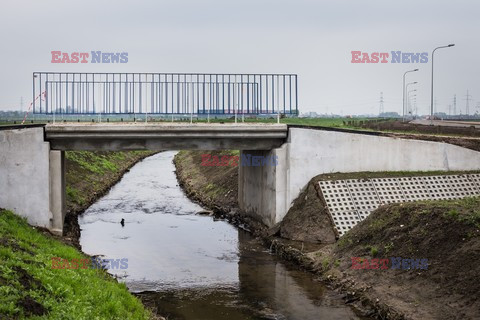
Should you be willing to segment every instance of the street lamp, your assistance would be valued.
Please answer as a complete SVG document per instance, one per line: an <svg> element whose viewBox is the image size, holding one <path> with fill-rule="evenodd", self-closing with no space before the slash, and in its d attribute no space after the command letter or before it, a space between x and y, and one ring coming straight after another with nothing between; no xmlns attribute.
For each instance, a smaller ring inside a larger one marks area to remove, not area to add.
<svg viewBox="0 0 480 320"><path fill-rule="evenodd" d="M431 125L433 125L433 118L434 112L433 97L434 93L433 86L433 82L434 60L434 54L437 49L452 47L456 44L450 44L446 46L442 46L435 48L432 52L432 68L431 87Z"/></svg>
<svg viewBox="0 0 480 320"><path fill-rule="evenodd" d="M408 103L407 101L407 103L406 105L404 101L403 119L403 121L406 121L406 117L407 111L406 111ZM411 82L407 84L406 85L404 89L404 92L408 92L408 87L413 84L417 84L419 82ZM408 99L406 100L408 101Z"/></svg>
<svg viewBox="0 0 480 320"><path fill-rule="evenodd" d="M407 94L407 114L411 114L412 106L412 100L417 98L417 94L412 94L410 97L410 93L413 92L417 91L416 89L414 90L410 90Z"/></svg>
<svg viewBox="0 0 480 320"><path fill-rule="evenodd" d="M407 110L407 114L410 114L411 104L411 98L413 98L417 96L416 94L415 94L411 96L410 95L411 92L416 92L417 90L415 89L413 90L411 90L407 92L407 107L406 105Z"/></svg>
<svg viewBox="0 0 480 320"><path fill-rule="evenodd" d="M416 84L419 82L410 82L412 83L408 83L405 88L405 91L408 92L408 89L409 85Z"/></svg>
<svg viewBox="0 0 480 320"><path fill-rule="evenodd" d="M403 85L402 90L403 88L402 96L402 100L403 104L402 105L403 117L403 121L405 121L405 77L407 73L411 72L415 72L419 70L420 69L414 69L412 70L406 71L403 76Z"/></svg>

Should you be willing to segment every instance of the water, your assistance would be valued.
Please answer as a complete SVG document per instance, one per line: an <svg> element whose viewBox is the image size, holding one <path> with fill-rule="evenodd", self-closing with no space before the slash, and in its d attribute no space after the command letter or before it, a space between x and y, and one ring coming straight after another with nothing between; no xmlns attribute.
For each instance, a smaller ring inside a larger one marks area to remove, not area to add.
<svg viewBox="0 0 480 320"><path fill-rule="evenodd" d="M231 320L244 319L359 319L343 302L337 295L314 280L312 275L275 258L255 239L245 232L237 229L223 221L215 221L210 217L194 215L203 208L188 199L177 184L172 161L175 152L171 151L151 156L133 167L109 193L90 207L78 220L82 231L80 240L83 250L90 255L101 255L110 259L128 258L128 269L109 269L110 273L115 275L150 305L155 305L158 313L171 319L203 319L207 320L227 319ZM120 223L122 217L125 221L124 228Z"/></svg>

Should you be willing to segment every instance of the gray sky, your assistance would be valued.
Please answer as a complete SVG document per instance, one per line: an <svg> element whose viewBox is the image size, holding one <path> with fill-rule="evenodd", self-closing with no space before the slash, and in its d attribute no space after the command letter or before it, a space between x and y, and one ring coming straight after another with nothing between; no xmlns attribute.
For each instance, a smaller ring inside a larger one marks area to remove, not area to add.
<svg viewBox="0 0 480 320"><path fill-rule="evenodd" d="M191 72L226 73L296 73L299 77L299 103L301 112L310 111L344 114L378 113L380 92L383 90L385 111L401 111L403 71L419 67L420 72L408 74L408 81L418 81L417 98L419 113L427 113L430 102L431 50L437 46L455 43L455 47L439 50L435 54L435 92L439 111L446 111L457 93L457 108L465 112L465 97L467 89L472 96L471 112L480 100L480 4L479 0L433 1L410 0L398 1L246 0L241 1L215 0L90 1L2 0L0 7L0 37L1 41L0 62L0 110L17 109L23 95L26 107L32 99L32 71L122 72ZM88 52L98 50L108 52L128 52L128 64L51 64L52 50L67 52ZM425 64L351 64L351 54L355 50L366 52L429 52L429 62Z"/></svg>

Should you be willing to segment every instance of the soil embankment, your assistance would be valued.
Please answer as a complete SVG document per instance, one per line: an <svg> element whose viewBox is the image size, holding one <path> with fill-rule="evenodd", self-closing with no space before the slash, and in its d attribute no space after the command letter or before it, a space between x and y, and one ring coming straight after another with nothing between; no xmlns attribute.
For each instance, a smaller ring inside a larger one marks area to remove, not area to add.
<svg viewBox="0 0 480 320"><path fill-rule="evenodd" d="M385 131L409 133L428 135L444 135L474 137L480 137L480 129L475 128L475 126L450 126L430 125L426 125L409 122L405 122L398 120L383 120L375 119L377 120L354 122L353 125L358 127L371 129L378 131Z"/></svg>
<svg viewBox="0 0 480 320"><path fill-rule="evenodd" d="M350 299L360 301L376 301L385 316L391 318L426 319L480 319L480 265L480 197L446 201L433 201L391 205L380 207L345 235L335 244L309 254L315 261L315 270L319 271L325 279L347 288L350 293ZM423 260L429 264L423 269L415 267L416 259ZM385 269L376 259L387 259ZM399 258L402 264L398 266ZM355 263L352 258L357 258Z"/></svg>
<svg viewBox="0 0 480 320"><path fill-rule="evenodd" d="M430 126L395 120L383 120L375 119L377 120L353 122L353 127L357 127L367 129L371 129L377 131L381 131L382 135L392 137L407 139L430 141L439 142L443 142L459 146L477 151L480 151L480 129L473 127L434 126Z"/></svg>
<svg viewBox="0 0 480 320"><path fill-rule="evenodd" d="M269 230L246 222L247 226L279 255L317 273L323 280L344 293L345 301L370 316L383 319L480 319L480 285L476 279L480 279L480 267L477 263L480 259L480 198L468 198L464 200L423 202L392 205L381 207L336 242L326 210L316 190L318 179L343 179L346 175L334 174L327 177L320 176L313 178L294 203L281 224ZM201 167L201 154L206 152L181 152L175 159L179 182L191 197L231 220L232 213L237 213L236 200L238 171L229 167ZM409 268L392 269L392 258L411 259L426 259L428 263L427 269ZM363 269L352 269L352 258L358 258L364 263L373 259L388 259L387 269L374 268L377 261L373 261L373 268ZM369 173L359 173L349 178L361 178ZM207 152L223 156L227 152ZM381 176L386 173L377 173L370 177ZM230 214L222 213L222 208L227 209ZM234 221L245 221L237 216ZM400 176L405 173L392 173Z"/></svg>
<svg viewBox="0 0 480 320"><path fill-rule="evenodd" d="M180 151L174 159L178 181L189 197L218 212L229 212L237 208L238 184L238 168L233 166L202 166L202 154L225 155L238 156L238 152L232 151Z"/></svg>

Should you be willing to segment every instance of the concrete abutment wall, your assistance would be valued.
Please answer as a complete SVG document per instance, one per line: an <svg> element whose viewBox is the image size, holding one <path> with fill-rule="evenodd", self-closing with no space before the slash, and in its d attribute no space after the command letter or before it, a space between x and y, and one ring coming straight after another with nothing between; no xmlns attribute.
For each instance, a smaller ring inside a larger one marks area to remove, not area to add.
<svg viewBox="0 0 480 320"><path fill-rule="evenodd" d="M0 207L11 210L23 217L32 225L47 228L53 232L61 234L65 215L65 189L64 166L64 151L51 151L49 142L44 142L44 129L40 127L27 128L19 129L6 129L0 130Z"/></svg>
<svg viewBox="0 0 480 320"><path fill-rule="evenodd" d="M268 151L259 152L260 155L267 155L278 156L278 165L262 167L240 167L239 176L239 203L241 208L251 215L255 216L270 227L281 221L287 213L293 202L312 178L320 174L339 172L358 172L369 171L373 172L390 171L457 171L480 170L480 152L445 143L387 137L346 132L296 128L289 128L289 132L287 142L279 148Z"/></svg>

